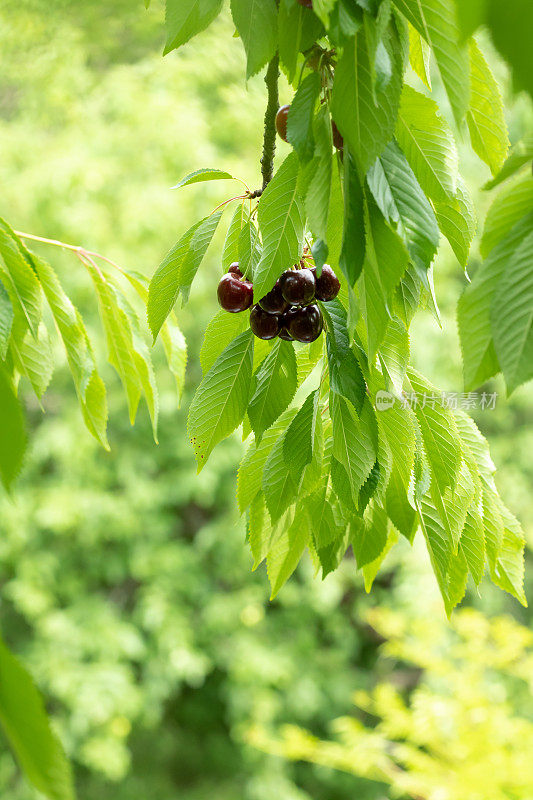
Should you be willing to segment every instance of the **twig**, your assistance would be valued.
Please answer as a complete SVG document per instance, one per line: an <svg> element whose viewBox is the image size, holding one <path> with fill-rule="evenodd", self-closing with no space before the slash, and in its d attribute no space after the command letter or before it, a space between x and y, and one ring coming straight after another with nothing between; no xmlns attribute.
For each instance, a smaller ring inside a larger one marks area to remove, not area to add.
<svg viewBox="0 0 533 800"><path fill-rule="evenodd" d="M261 161L261 171L263 179L263 191L273 177L276 137L276 131L275 120L279 105L278 83L279 75L279 55L277 52L269 63L265 77L265 82L268 94L267 105L264 121L263 151Z"/></svg>

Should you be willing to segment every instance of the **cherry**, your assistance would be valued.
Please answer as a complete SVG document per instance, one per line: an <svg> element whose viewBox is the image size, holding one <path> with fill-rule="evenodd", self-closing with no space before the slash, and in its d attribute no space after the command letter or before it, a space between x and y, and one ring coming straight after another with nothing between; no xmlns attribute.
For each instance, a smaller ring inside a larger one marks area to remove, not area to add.
<svg viewBox="0 0 533 800"><path fill-rule="evenodd" d="M227 273L221 279L219 283L217 293L219 303L224 310L233 313L242 312L251 306L253 297L253 289L252 284L247 281L241 281L234 273Z"/></svg>
<svg viewBox="0 0 533 800"><path fill-rule="evenodd" d="M290 321L298 311L298 307L290 306L286 312L279 317L279 322L280 326L279 337L283 339L288 341L292 341L293 339L292 335L289 333L289 329Z"/></svg>
<svg viewBox="0 0 533 800"><path fill-rule="evenodd" d="M259 304L264 311L273 314L282 314L288 309L288 305L282 294L279 281L277 281L272 290L265 295L259 302Z"/></svg>
<svg viewBox="0 0 533 800"><path fill-rule="evenodd" d="M281 276L279 281L284 299L291 305L304 305L309 303L314 299L315 293L315 277L310 269L305 268L296 270L286 270Z"/></svg>
<svg viewBox="0 0 533 800"><path fill-rule="evenodd" d="M297 2L301 5L306 8L312 9L313 7L313 0L297 0Z"/></svg>
<svg viewBox="0 0 533 800"><path fill-rule="evenodd" d="M333 143L336 149L341 150L343 149L344 142L343 138L338 129L333 119L331 123L333 139Z"/></svg>
<svg viewBox="0 0 533 800"><path fill-rule="evenodd" d="M292 337L300 342L309 343L318 338L323 328L323 320L321 312L317 305L309 305L299 309L291 318L289 325L289 332Z"/></svg>
<svg viewBox="0 0 533 800"><path fill-rule="evenodd" d="M253 332L258 338L266 340L272 339L276 337L279 331L279 319L277 315L271 314L265 311L257 303L252 309L250 316L250 326Z"/></svg>
<svg viewBox="0 0 533 800"><path fill-rule="evenodd" d="M280 339L287 341L294 341L294 339L286 328L281 328L278 335Z"/></svg>
<svg viewBox="0 0 533 800"><path fill-rule="evenodd" d="M324 264L322 268L321 274L318 278L316 275L316 269L314 266L311 270L315 276L316 284L315 297L321 301L331 301L336 297L340 289L340 282L334 271L328 264Z"/></svg>
<svg viewBox="0 0 533 800"><path fill-rule="evenodd" d="M288 104L280 107L276 115L275 122L277 131L279 136L286 142L288 142L287 135L287 119L290 107L290 105Z"/></svg>
<svg viewBox="0 0 533 800"><path fill-rule="evenodd" d="M239 264L238 262L234 262L229 266L228 271L228 273L234 274L238 276L239 278L242 277L242 273L240 269Z"/></svg>

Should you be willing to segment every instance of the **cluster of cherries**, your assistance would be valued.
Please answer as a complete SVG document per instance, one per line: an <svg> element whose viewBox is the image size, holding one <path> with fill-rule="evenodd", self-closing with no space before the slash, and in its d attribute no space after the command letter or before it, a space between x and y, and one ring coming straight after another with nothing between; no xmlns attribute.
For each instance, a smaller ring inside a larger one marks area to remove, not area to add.
<svg viewBox="0 0 533 800"><path fill-rule="evenodd" d="M268 340L277 337L289 341L295 340L304 343L309 343L317 339L323 328L323 316L316 300L326 302L334 299L339 292L340 284L336 274L329 265L325 264L319 276L316 275L316 268L306 266L305 258L299 263L299 268L286 270L276 282L274 286L250 311L250 326L254 334L261 339ZM234 262L218 284L218 299L222 308L231 313L242 312L249 308L253 301L253 284L244 278L237 262Z"/></svg>

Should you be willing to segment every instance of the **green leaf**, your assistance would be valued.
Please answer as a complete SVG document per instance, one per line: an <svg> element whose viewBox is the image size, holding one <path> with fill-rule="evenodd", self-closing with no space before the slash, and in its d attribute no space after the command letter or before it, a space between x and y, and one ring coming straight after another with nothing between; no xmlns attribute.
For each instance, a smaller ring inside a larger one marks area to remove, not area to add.
<svg viewBox="0 0 533 800"><path fill-rule="evenodd" d="M0 476L4 486L8 491L20 472L27 444L24 414L20 403L16 397L4 370L0 368L0 428L2 445L0 449Z"/></svg>
<svg viewBox="0 0 533 800"><path fill-rule="evenodd" d="M456 484L461 463L461 445L456 423L452 412L441 404L441 394L417 372L411 368L408 371L408 377L414 392L416 392L418 400L415 409L416 416L420 426L428 459L439 490L442 495L448 486L453 490Z"/></svg>
<svg viewBox="0 0 533 800"><path fill-rule="evenodd" d="M354 518L350 526L350 538L358 570L376 560L384 550L387 540L388 519L385 511L375 504L373 504L369 514L363 519Z"/></svg>
<svg viewBox="0 0 533 800"><path fill-rule="evenodd" d="M472 242L476 232L477 225L474 207L466 186L463 180L459 175L457 185L457 197L433 203L439 227L451 246L461 266L466 267Z"/></svg>
<svg viewBox="0 0 533 800"><path fill-rule="evenodd" d="M467 113L467 120L473 149L478 155L489 167L493 175L497 174L504 162L509 148L509 142L505 120L502 97L495 79L476 41L471 39L469 43L469 52L471 76L471 95L469 107Z"/></svg>
<svg viewBox="0 0 533 800"><path fill-rule="evenodd" d="M296 506L294 518L290 526L286 527L271 549L267 557L267 572L272 591L271 598L272 600L295 570L303 554L310 537L310 532L307 512L304 505Z"/></svg>
<svg viewBox="0 0 533 800"><path fill-rule="evenodd" d="M391 61L392 67L391 78L386 87L372 87L369 47L365 30L361 29L355 37L347 42L335 71L331 107L333 117L350 151L356 159L360 171L363 175L393 135L403 78L403 59L397 31L394 23L391 23L382 41Z"/></svg>
<svg viewBox="0 0 533 800"><path fill-rule="evenodd" d="M6 222L0 218L0 256L4 259L0 263L0 277L9 296L14 312L25 324L36 339L41 318L42 296L38 280L31 264L25 257L20 241Z"/></svg>
<svg viewBox="0 0 533 800"><path fill-rule="evenodd" d="M526 137L515 145L500 171L496 177L487 183L484 188L491 189L495 187L529 164L533 159L533 134Z"/></svg>
<svg viewBox="0 0 533 800"><path fill-rule="evenodd" d="M238 33L243 42L247 57L246 77L250 78L254 75L273 57L277 47L277 6L275 0L231 0L231 14Z"/></svg>
<svg viewBox="0 0 533 800"><path fill-rule="evenodd" d="M341 251L339 260L339 264L347 280L350 287L354 286L361 273L363 266L365 255L364 195L357 171L355 162L348 150L344 155L344 225Z"/></svg>
<svg viewBox="0 0 533 800"><path fill-rule="evenodd" d="M399 537L397 532L393 527L389 527L386 543L380 554L371 562L363 566L362 570L364 579L365 589L366 593L370 593L374 581L386 557L392 548L398 541Z"/></svg>
<svg viewBox="0 0 533 800"><path fill-rule="evenodd" d="M469 100L469 65L467 49L460 44L454 0L394 0L397 7L404 13L408 20L431 47L457 123L460 124L466 112Z"/></svg>
<svg viewBox="0 0 533 800"><path fill-rule="evenodd" d="M298 483L305 468L311 461L313 456L313 446L315 435L315 425L318 408L318 391L313 391L308 396L287 429L283 443L283 455L293 479Z"/></svg>
<svg viewBox="0 0 533 800"><path fill-rule="evenodd" d="M522 605L527 607L527 602L524 592L523 584L524 580L524 561L525 539L519 523L498 498L497 498L504 529L504 535L500 553L497 559L496 566L491 572L491 578L493 582L519 600Z"/></svg>
<svg viewBox="0 0 533 800"><path fill-rule="evenodd" d="M313 123L315 107L321 90L321 81L318 72L311 72L302 82L298 88L291 103L287 120L287 138L302 161L306 161L313 157L314 151Z"/></svg>
<svg viewBox="0 0 533 800"><path fill-rule="evenodd" d="M504 3L499 0L488 0L486 20L488 24L494 44L512 68L515 85L517 89L525 89L533 99L533 72L531 68L531 32L533 28L533 6L529 0L508 0Z"/></svg>
<svg viewBox="0 0 533 800"><path fill-rule="evenodd" d="M375 463L377 454L377 436L374 429L375 421L371 407L369 403L365 403L359 420L356 415L351 404L332 390L330 394L330 409L333 425L333 455L345 468L349 481L353 502L356 508L359 500L359 492L363 484L368 477Z"/></svg>
<svg viewBox="0 0 533 800"><path fill-rule="evenodd" d="M457 553L459 543L469 508L474 500L476 489L469 469L465 460L462 460L457 475L455 485L451 487L441 488L437 481L432 481L430 489L433 502L439 514L443 526L453 545L453 552ZM434 451L426 446L429 461L433 470L434 456Z"/></svg>
<svg viewBox="0 0 533 800"><path fill-rule="evenodd" d="M5 361L14 317L13 307L8 294L2 282L0 280L0 359Z"/></svg>
<svg viewBox="0 0 533 800"><path fill-rule="evenodd" d="M254 340L252 333L249 329L239 335L228 345L217 359L198 387L190 406L188 418L188 434L193 445L198 466L198 473L202 469L216 444L231 433L242 421L248 404L252 374Z"/></svg>
<svg viewBox="0 0 533 800"><path fill-rule="evenodd" d="M273 524L277 522L293 502L298 492L298 484L293 478L284 456L284 441L286 430L279 437L267 458L263 474L262 487L265 497L268 510Z"/></svg>
<svg viewBox="0 0 533 800"><path fill-rule="evenodd" d="M306 195L306 208L308 224L315 238L326 240L328 233L328 218L330 210L330 199L331 195L333 166L331 121L327 107L323 105L319 110L316 117L314 126L315 134L315 156L309 166L313 171Z"/></svg>
<svg viewBox="0 0 533 800"><path fill-rule="evenodd" d="M259 441L266 429L270 427L289 404L293 398L297 387L297 370L296 359L292 343L278 339L259 368L255 376L255 389L248 407L248 416L257 441Z"/></svg>
<svg viewBox="0 0 533 800"><path fill-rule="evenodd" d="M363 406L366 388L362 372L356 357L350 346L350 340L347 328L347 314L339 300L337 299L322 305L322 310L326 323L326 342L329 372L330 389L349 400L358 414Z"/></svg>
<svg viewBox="0 0 533 800"><path fill-rule="evenodd" d="M476 30L480 26L485 23L487 0L455 0L458 22L463 40L468 39Z"/></svg>
<svg viewBox="0 0 533 800"><path fill-rule="evenodd" d="M262 491L258 491L251 504L248 516L248 538L254 561L252 569L255 570L267 556L272 545L275 534L275 529L272 525L266 507L264 495Z"/></svg>
<svg viewBox="0 0 533 800"><path fill-rule="evenodd" d="M288 79L291 85L296 74L298 55L308 49L323 34L323 27L320 21L312 11L291 0L280 0L279 6L278 23L279 54L281 63L287 73Z"/></svg>
<svg viewBox="0 0 533 800"><path fill-rule="evenodd" d="M28 379L38 399L42 398L51 380L54 369L54 362L50 337L44 324L40 323L36 338L32 337L24 328L20 318L15 321L9 349L12 355L14 366L20 374Z"/></svg>
<svg viewBox="0 0 533 800"><path fill-rule="evenodd" d="M431 50L426 40L422 38L416 29L409 22L409 44L410 42L409 54L410 64L413 70L430 91L432 87L430 69Z"/></svg>
<svg viewBox="0 0 533 800"><path fill-rule="evenodd" d="M41 697L28 673L0 639L0 721L9 742L25 775L34 786L50 800L74 800L74 791L70 768L59 740L51 729Z"/></svg>
<svg viewBox="0 0 533 800"><path fill-rule="evenodd" d="M394 317L388 325L384 340L382 342L379 351L379 356L383 373L392 389L399 396L401 396L410 354L409 334L401 321Z"/></svg>
<svg viewBox="0 0 533 800"><path fill-rule="evenodd" d="M484 530L484 535L487 559L491 573L495 570L497 560L502 551L504 536L504 526L501 514L499 509L501 504L498 500L494 493L485 487L483 487L482 498L482 515Z"/></svg>
<svg viewBox="0 0 533 800"><path fill-rule="evenodd" d="M384 217L398 232L407 246L412 259L425 269L431 264L439 245L439 230L433 210L405 157L396 142L391 142L370 169L367 176L369 187Z"/></svg>
<svg viewBox="0 0 533 800"><path fill-rule="evenodd" d="M64 291L53 269L45 260L32 253L33 259L40 283L66 351L67 358L85 423L89 431L105 448L109 449L106 432L107 422L107 405L105 387L98 373L94 356L88 334L80 314Z"/></svg>
<svg viewBox="0 0 533 800"><path fill-rule="evenodd" d="M216 180L229 179L235 180L230 173L222 170L209 168L203 168L190 173L182 179L175 185L171 188L175 189L197 183Z"/></svg>
<svg viewBox="0 0 533 800"><path fill-rule="evenodd" d="M185 43L209 26L218 15L222 7L222 0L166 0L166 16L165 20L167 37L163 55L167 54Z"/></svg>
<svg viewBox="0 0 533 800"><path fill-rule="evenodd" d="M174 376L176 383L179 405L181 402L184 388L187 359L187 346L185 338L178 325L172 312L167 319L161 330L161 337L169 369Z"/></svg>
<svg viewBox="0 0 533 800"><path fill-rule="evenodd" d="M493 201L486 218L480 248L481 253L485 259L494 248L525 215L533 212L533 176L525 175L513 181L501 190Z"/></svg>
<svg viewBox="0 0 533 800"><path fill-rule="evenodd" d="M238 244L239 252L239 264L243 275L251 279L254 274L262 254L262 248L257 228L253 220L249 219L243 226L239 235L239 240Z"/></svg>
<svg viewBox="0 0 533 800"><path fill-rule="evenodd" d="M188 299L191 285L216 229L224 209L220 209L191 227L169 252L151 279L147 307L148 321L155 340L163 324L181 292L184 302Z"/></svg>
<svg viewBox="0 0 533 800"><path fill-rule="evenodd" d="M490 256L477 271L471 283L467 285L458 303L458 324L462 350L465 387L467 391L475 388L500 371L500 367L494 347L491 323L491 307L494 293L500 279L514 258L515 252L533 228L533 214L530 214L514 226L507 236L495 247Z"/></svg>
<svg viewBox="0 0 533 800"><path fill-rule="evenodd" d="M523 240L515 250L497 285L492 302L491 321L494 344L497 357L506 381L508 394L512 393L516 388L533 377L533 230Z"/></svg>
<svg viewBox="0 0 533 800"><path fill-rule="evenodd" d="M227 345L240 334L244 332L249 326L249 315L245 313L230 314L221 308L208 324L205 331L202 345L200 351L200 362L203 375L205 376Z"/></svg>
<svg viewBox="0 0 533 800"><path fill-rule="evenodd" d="M267 459L274 445L286 428L297 412L297 408L291 408L282 414L272 427L267 430L259 443L253 442L245 453L239 468L237 480L237 499L241 513L250 505L261 488L263 471Z"/></svg>
<svg viewBox="0 0 533 800"><path fill-rule="evenodd" d="M415 266L409 265L404 276L395 291L393 299L392 309L395 314L400 318L408 329L420 303L421 289L421 282L414 267Z"/></svg>
<svg viewBox="0 0 533 800"><path fill-rule="evenodd" d="M483 577L484 572L485 552L485 545L483 521L480 511L476 504L472 504L468 511L462 532L460 546L462 552L465 558L467 565L476 585L479 585Z"/></svg>
<svg viewBox="0 0 533 800"><path fill-rule="evenodd" d="M258 207L258 219L263 245L262 256L254 272L254 300L259 300L273 287L280 274L298 261L303 251L303 234L304 220L297 187L298 167L298 156L292 152L285 160L261 196Z"/></svg>
<svg viewBox="0 0 533 800"><path fill-rule="evenodd" d="M404 85L400 105L396 130L397 139L425 194L435 201L441 201L455 196L457 191L458 157L453 135L448 125L440 114L436 103L431 99L417 92L408 85Z"/></svg>
<svg viewBox="0 0 533 800"><path fill-rule="evenodd" d="M236 208L226 234L222 255L222 267L224 272L228 270L229 266L233 263L239 261L239 239L242 229L248 220L248 212L243 201Z"/></svg>

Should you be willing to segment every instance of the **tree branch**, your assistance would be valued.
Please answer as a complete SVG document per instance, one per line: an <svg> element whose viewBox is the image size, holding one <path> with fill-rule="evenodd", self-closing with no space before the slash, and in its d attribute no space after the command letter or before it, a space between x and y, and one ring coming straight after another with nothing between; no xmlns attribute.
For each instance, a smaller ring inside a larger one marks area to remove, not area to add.
<svg viewBox="0 0 533 800"><path fill-rule="evenodd" d="M267 87L268 97L264 121L263 153L261 159L261 169L263 180L263 184L262 189L264 190L273 177L276 136L275 118L279 107L278 82L279 76L279 55L277 52L269 64L265 77L265 83Z"/></svg>

